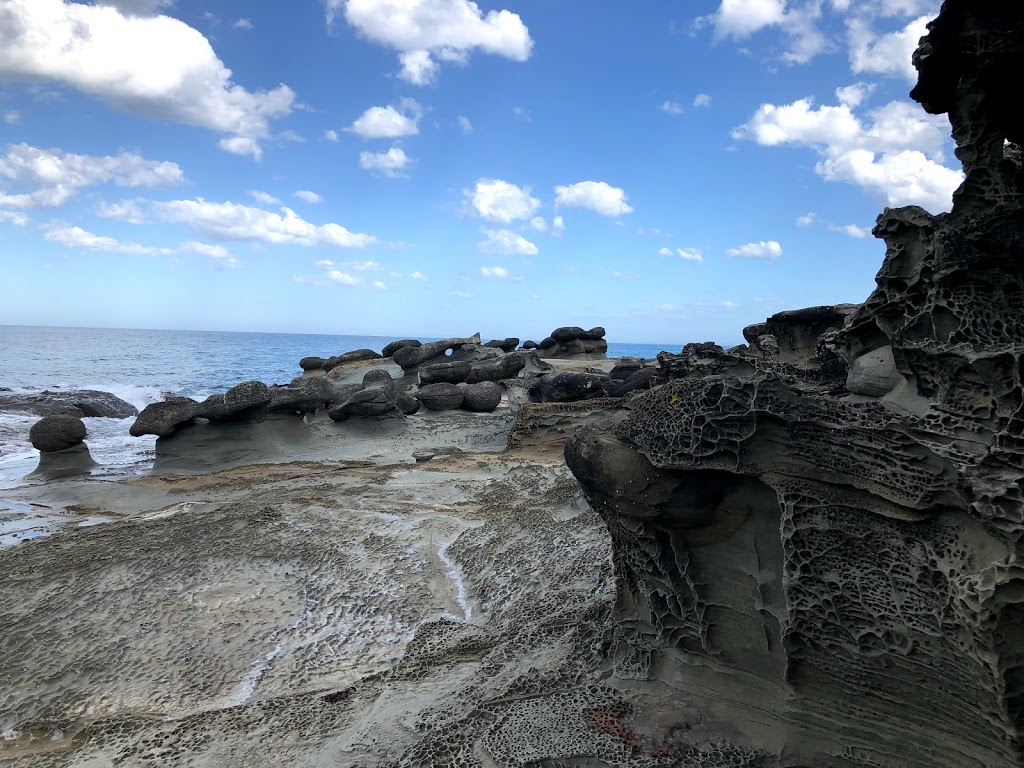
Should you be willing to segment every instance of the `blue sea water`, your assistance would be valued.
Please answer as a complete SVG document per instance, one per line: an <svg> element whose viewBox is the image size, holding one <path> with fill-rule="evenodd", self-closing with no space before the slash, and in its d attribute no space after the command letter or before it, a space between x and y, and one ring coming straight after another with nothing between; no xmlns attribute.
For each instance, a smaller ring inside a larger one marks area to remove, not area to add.
<svg viewBox="0 0 1024 768"><path fill-rule="evenodd" d="M0 326L0 386L25 391L66 388L93 389L111 392L141 409L169 392L199 399L249 379L270 383L286 383L301 374L297 361L306 356L328 357L364 347L379 351L394 337L335 335ZM89 445L94 458L105 467L143 470L152 457L153 440L128 437L129 420L88 419ZM32 470L36 455L27 440L27 430L35 418L0 413L0 483ZM678 346L609 342L608 357L635 356L651 358L664 348L678 351Z"/></svg>

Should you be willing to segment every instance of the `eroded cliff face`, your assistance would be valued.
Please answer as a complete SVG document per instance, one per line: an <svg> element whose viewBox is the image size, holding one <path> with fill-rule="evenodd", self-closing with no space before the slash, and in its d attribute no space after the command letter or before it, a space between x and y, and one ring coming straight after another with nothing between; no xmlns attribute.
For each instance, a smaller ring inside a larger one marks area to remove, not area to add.
<svg viewBox="0 0 1024 768"><path fill-rule="evenodd" d="M1020 146L1024 133L1009 79L1024 70L1024 7L1016 3L947 0L914 58L921 77L912 95L931 113L948 113L966 176L951 213L933 216L917 206L884 211L873 233L888 245L875 290L838 331L822 334L815 359L793 361L738 354L734 365L712 375L683 368L678 378L634 400L630 415L613 427L584 429L567 445L567 461L611 533L618 581L616 675L665 687L712 717L738 724L729 740L772 756L767 764L793 766L1024 766L1024 204Z"/></svg>

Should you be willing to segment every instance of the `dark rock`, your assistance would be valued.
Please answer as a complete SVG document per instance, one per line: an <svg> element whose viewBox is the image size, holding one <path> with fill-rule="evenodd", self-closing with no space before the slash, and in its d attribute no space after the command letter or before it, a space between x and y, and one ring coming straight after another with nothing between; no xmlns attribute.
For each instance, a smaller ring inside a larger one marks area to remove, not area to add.
<svg viewBox="0 0 1024 768"><path fill-rule="evenodd" d="M333 402L343 402L350 394L339 393L340 388L336 388L326 377L300 377L287 386L276 385L269 388L270 402L268 407L271 412L285 412L310 413L322 408Z"/></svg>
<svg viewBox="0 0 1024 768"><path fill-rule="evenodd" d="M372 350L363 348L351 351L325 360L321 367L324 371L329 371L339 366L351 363L355 363L378 359L382 359L382 355Z"/></svg>
<svg viewBox="0 0 1024 768"><path fill-rule="evenodd" d="M619 359L618 363L613 367L609 373L609 378L614 379L625 379L634 373L645 367L645 362L643 358L625 356Z"/></svg>
<svg viewBox="0 0 1024 768"><path fill-rule="evenodd" d="M438 383L419 387L416 396L426 409L433 411L458 410L462 405L464 398L463 390L454 384L448 383Z"/></svg>
<svg viewBox="0 0 1024 768"><path fill-rule="evenodd" d="M461 407L465 410L475 412L492 412L499 406L502 396L502 388L497 384L491 381L482 381L478 383L463 385L464 400Z"/></svg>
<svg viewBox="0 0 1024 768"><path fill-rule="evenodd" d="M545 402L568 402L605 396L603 385L608 380L606 376L597 374L572 372L561 372L543 375L539 378L537 386L542 397Z"/></svg>
<svg viewBox="0 0 1024 768"><path fill-rule="evenodd" d="M458 383L466 381L474 365L467 361L457 361L455 362L447 362L435 363L419 369L419 380L421 384L446 383Z"/></svg>
<svg viewBox="0 0 1024 768"><path fill-rule="evenodd" d="M634 397L621 423L578 431L566 446L566 462L609 531L617 587L614 668L621 677L654 678L674 689L663 705L669 709L682 691L689 707L705 712L722 704L720 682L734 702L757 701L756 718L770 738L747 732L738 746L768 754L765 765L946 768L1024 765L1024 593L1019 563L1024 562L1024 268L1024 175L1015 157L1024 135L1017 76L1024 66L1024 3L946 0L913 59L921 76L913 94L930 112L948 112L966 176L950 213L934 216L916 206L884 210L873 231L887 246L874 291L860 307L818 307L775 315L744 333L752 347L774 336L779 355L659 354L669 383ZM840 371L857 398L831 386ZM694 669L721 671L692 685ZM850 367L833 368L833 355Z"/></svg>
<svg viewBox="0 0 1024 768"><path fill-rule="evenodd" d="M538 344L531 340L525 340L522 345L522 349L527 350L533 350L538 348Z"/></svg>
<svg viewBox="0 0 1024 768"><path fill-rule="evenodd" d="M133 405L107 392L91 390L48 390L37 393L16 393L9 390L0 393L0 412L37 414L41 416L63 414L81 417L94 417L123 419L137 415L138 411Z"/></svg>
<svg viewBox="0 0 1024 768"><path fill-rule="evenodd" d="M451 338L435 342L428 342L416 347L405 347L394 352L392 358L407 374L416 370L419 366L467 344L479 344L480 340L479 333L466 338Z"/></svg>
<svg viewBox="0 0 1024 768"><path fill-rule="evenodd" d="M369 387L355 393L344 403L337 407L337 411L348 416L367 418L380 418L397 416L401 413L397 407L395 393L393 385ZM336 409L332 408L328 414L335 413Z"/></svg>
<svg viewBox="0 0 1024 768"><path fill-rule="evenodd" d="M217 421L231 419L260 419L266 412L272 401L271 389L265 384L258 381L248 381L234 386L222 395L212 395L202 402L198 415L211 420Z"/></svg>
<svg viewBox="0 0 1024 768"><path fill-rule="evenodd" d="M385 358L389 358L393 356L395 352L401 349L411 347L417 347L421 346L421 342L419 340L411 339L405 339L392 342L386 345L382 350L381 355Z"/></svg>
<svg viewBox="0 0 1024 768"><path fill-rule="evenodd" d="M597 326L587 331L579 327L563 327L554 330L551 336L543 340L540 345L540 350L543 357L548 358L571 358L585 355L602 356L607 352L607 343L603 337L606 329Z"/></svg>
<svg viewBox="0 0 1024 768"><path fill-rule="evenodd" d="M557 346L558 342L553 338L549 336L544 338L539 344L539 349L546 349Z"/></svg>
<svg viewBox="0 0 1024 768"><path fill-rule="evenodd" d="M519 345L519 339L517 338L510 337L503 340L490 340L481 346L500 349L506 353L511 352Z"/></svg>
<svg viewBox="0 0 1024 768"><path fill-rule="evenodd" d="M201 404L189 398L174 398L161 402L150 404L141 412L129 431L131 435L138 437L145 435L155 435L159 437L169 437L181 426L191 423L200 414Z"/></svg>
<svg viewBox="0 0 1024 768"><path fill-rule="evenodd" d="M394 381L389 373L382 369L374 369L369 371L363 376L362 383L362 387L375 387L394 388Z"/></svg>
<svg viewBox="0 0 1024 768"><path fill-rule="evenodd" d="M460 448L452 446L445 446L443 447L419 450L412 453L413 457L417 463L422 463L427 462L435 458L443 458L454 455L460 454L463 452Z"/></svg>
<svg viewBox="0 0 1024 768"><path fill-rule="evenodd" d="M421 406L421 402L415 397L405 392L400 392L395 394L395 405L404 415L411 415L417 413Z"/></svg>
<svg viewBox="0 0 1024 768"><path fill-rule="evenodd" d="M327 414L332 421L339 422L345 421L349 419L350 415L347 411L343 409L342 404L332 406L328 409Z"/></svg>
<svg viewBox="0 0 1024 768"><path fill-rule="evenodd" d="M622 397L632 392L657 386L664 382L658 368L641 368L623 380L609 380L604 383L604 393L609 397Z"/></svg>
<svg viewBox="0 0 1024 768"><path fill-rule="evenodd" d="M310 371L322 369L326 361L325 359L321 357L312 356L303 358L299 362L300 368L304 371Z"/></svg>
<svg viewBox="0 0 1024 768"><path fill-rule="evenodd" d="M513 377L526 368L531 357L536 358L535 352L515 351L502 356L496 360L472 364L471 368L464 380L470 384L485 381L497 381Z"/></svg>
<svg viewBox="0 0 1024 768"><path fill-rule="evenodd" d="M29 437L33 447L42 452L62 451L82 444L87 434L85 425L80 418L68 415L53 415L44 417L30 428Z"/></svg>

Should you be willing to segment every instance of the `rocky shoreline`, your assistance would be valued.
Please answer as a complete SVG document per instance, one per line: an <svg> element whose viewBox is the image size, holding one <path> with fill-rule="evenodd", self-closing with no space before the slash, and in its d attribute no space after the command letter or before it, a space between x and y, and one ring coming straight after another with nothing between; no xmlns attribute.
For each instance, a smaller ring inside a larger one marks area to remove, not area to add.
<svg viewBox="0 0 1024 768"><path fill-rule="evenodd" d="M245 382L202 401L172 397L135 415L131 434L157 436L154 470L145 476L109 483L91 474L83 416L98 398L64 394L18 405L43 417L33 429L41 481L10 491L0 521L32 533L0 551L0 766L487 766L527 768L1010 768L1024 765L1024 167L1024 126L1014 112L1006 78L1024 61L1024 9L947 0L913 58L921 77L912 95L931 113L948 113L966 176L951 213L935 216L917 207L884 210L873 232L887 247L875 290L863 303L788 310L744 329L745 346L693 343L653 359L606 359L605 329L559 328L540 343L472 336L304 359L288 385Z"/></svg>

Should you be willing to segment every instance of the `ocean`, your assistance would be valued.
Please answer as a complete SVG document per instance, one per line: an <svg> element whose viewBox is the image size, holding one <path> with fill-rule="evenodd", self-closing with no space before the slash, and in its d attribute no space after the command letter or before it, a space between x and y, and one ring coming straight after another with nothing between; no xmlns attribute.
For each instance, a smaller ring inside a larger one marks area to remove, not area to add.
<svg viewBox="0 0 1024 768"><path fill-rule="evenodd" d="M246 380L258 380L268 384L286 383L302 373L297 361L306 356L328 357L363 347L379 351L395 337L303 334L106 329L0 326L0 386L22 391L69 389L92 389L110 392L140 408L162 399L166 392L200 399ZM148 471L153 459L155 438L132 438L127 432L133 420L86 419L90 452L101 467L97 472L113 477ZM27 440L28 429L39 417L0 413L0 487L10 487L34 469L38 455ZM679 345L629 344L609 342L608 357L635 356L651 358L664 349L679 351Z"/></svg>

